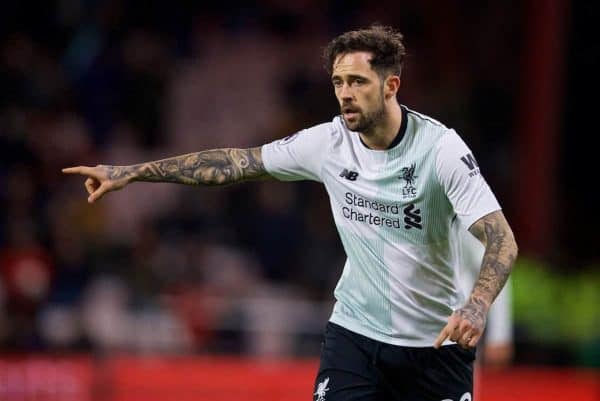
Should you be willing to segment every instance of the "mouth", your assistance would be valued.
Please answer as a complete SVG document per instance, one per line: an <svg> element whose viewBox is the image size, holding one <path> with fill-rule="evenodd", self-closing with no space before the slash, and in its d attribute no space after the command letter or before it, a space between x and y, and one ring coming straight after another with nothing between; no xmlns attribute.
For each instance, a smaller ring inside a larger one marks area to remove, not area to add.
<svg viewBox="0 0 600 401"><path fill-rule="evenodd" d="M342 113L344 117L348 120L352 120L357 118L359 115L359 111L356 109L354 109L349 107L346 107L342 108Z"/></svg>
<svg viewBox="0 0 600 401"><path fill-rule="evenodd" d="M343 115L347 121L353 121L357 119L358 117L358 113L354 112L352 113L343 113Z"/></svg>

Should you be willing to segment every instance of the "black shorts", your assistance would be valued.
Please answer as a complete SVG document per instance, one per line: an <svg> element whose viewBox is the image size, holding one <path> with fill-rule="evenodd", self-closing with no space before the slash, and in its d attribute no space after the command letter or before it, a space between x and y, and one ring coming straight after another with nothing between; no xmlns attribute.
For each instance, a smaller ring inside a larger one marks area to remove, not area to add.
<svg viewBox="0 0 600 401"><path fill-rule="evenodd" d="M450 345L435 349L431 347L407 347L391 345L370 339L330 322L326 328L321 353L320 365L313 393L313 401L372 401L376 400L419 401L471 401L473 390L473 362L475 358L475 349L466 350L457 345Z"/></svg>

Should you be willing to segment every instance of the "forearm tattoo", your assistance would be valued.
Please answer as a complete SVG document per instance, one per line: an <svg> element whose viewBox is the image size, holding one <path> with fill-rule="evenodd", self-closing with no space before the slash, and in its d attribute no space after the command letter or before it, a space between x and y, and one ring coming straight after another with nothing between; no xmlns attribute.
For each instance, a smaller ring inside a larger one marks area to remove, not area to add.
<svg viewBox="0 0 600 401"><path fill-rule="evenodd" d="M514 262L517 256L517 246L512 232L502 212L498 211L486 215L471 226L470 232L482 242L485 246L485 251L479 276L475 284L468 303L464 309L468 309L468 304L473 303L487 309L491 304L504 286L508 278Z"/></svg>
<svg viewBox="0 0 600 401"><path fill-rule="evenodd" d="M248 149L237 149L233 148L209 150L130 166L108 166L108 178L115 180L126 177L136 181L181 183L191 185L222 185L246 180L257 179L268 176L262 160L260 147Z"/></svg>

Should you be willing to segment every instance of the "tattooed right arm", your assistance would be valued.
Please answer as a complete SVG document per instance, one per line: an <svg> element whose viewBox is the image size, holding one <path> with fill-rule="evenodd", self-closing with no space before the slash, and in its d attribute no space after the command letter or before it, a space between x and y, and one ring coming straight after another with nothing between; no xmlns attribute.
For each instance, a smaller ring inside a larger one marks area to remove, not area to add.
<svg viewBox="0 0 600 401"><path fill-rule="evenodd" d="M129 166L115 166L101 165L94 167L81 166L62 169L65 174L81 174L88 177L84 184L89 195L88 200L91 203L100 198L107 192L118 190L133 181L162 182L168 182L192 185L203 185L212 186L270 177L263 164L260 146L249 149L239 149L231 148L210 150Z"/></svg>
<svg viewBox="0 0 600 401"><path fill-rule="evenodd" d="M486 317L490 306L505 284L508 278L518 253L518 248L512 231L502 211L498 210L478 219L468 230L486 246L479 276L465 305L454 312L436 340L434 347L439 347L448 338L464 347L474 347L482 336L486 321Z"/></svg>
<svg viewBox="0 0 600 401"><path fill-rule="evenodd" d="M248 180L264 178L268 176L263 164L260 147L248 149L237 149L233 148L209 150L131 166L106 166L108 170L107 174L109 179L116 180L127 177L130 181L168 182L179 183L191 185L223 185Z"/></svg>

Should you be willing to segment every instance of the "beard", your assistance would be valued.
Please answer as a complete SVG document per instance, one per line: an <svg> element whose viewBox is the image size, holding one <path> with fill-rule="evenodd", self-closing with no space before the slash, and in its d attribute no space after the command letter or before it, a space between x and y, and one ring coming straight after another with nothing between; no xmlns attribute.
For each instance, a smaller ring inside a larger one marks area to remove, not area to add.
<svg viewBox="0 0 600 401"><path fill-rule="evenodd" d="M383 100L383 96L381 96L379 103L375 109L369 112L363 112L358 109L356 110L357 116L350 122L342 111L342 115L345 123L349 130L366 134L368 134L374 130L384 119L386 112Z"/></svg>

